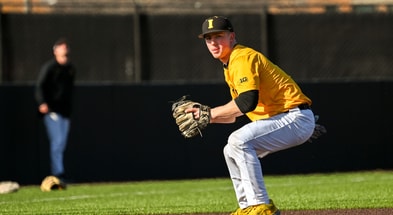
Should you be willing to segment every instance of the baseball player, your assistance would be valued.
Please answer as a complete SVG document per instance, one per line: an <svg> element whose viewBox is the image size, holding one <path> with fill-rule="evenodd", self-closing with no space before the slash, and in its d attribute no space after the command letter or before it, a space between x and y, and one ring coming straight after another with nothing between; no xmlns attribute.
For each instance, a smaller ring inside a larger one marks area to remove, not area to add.
<svg viewBox="0 0 393 215"><path fill-rule="evenodd" d="M279 67L273 63L261 53L253 49L237 43L233 26L226 17L214 16L206 19L202 25L202 32L198 37L204 39L208 49L214 58L219 60L223 65L225 80L229 87L232 100L221 106L210 108L210 123L232 123L241 115L246 114L251 122L232 132L224 149L225 160L232 180L239 207L232 215L279 215L280 211L269 197L264 181L260 158L272 153L302 144L310 138L314 130L315 124L314 115L310 107L312 102L301 90L294 80ZM194 116L198 118L198 108L189 108L186 112L193 112Z"/></svg>

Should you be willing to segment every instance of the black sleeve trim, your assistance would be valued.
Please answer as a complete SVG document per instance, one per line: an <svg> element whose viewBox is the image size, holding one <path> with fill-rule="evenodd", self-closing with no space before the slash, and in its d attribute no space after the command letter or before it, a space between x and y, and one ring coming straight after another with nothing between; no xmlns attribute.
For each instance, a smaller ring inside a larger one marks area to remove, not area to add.
<svg viewBox="0 0 393 215"><path fill-rule="evenodd" d="M254 110L258 104L259 92L258 90L251 90L242 93L236 98L234 100L236 104L241 111L243 113L247 113Z"/></svg>

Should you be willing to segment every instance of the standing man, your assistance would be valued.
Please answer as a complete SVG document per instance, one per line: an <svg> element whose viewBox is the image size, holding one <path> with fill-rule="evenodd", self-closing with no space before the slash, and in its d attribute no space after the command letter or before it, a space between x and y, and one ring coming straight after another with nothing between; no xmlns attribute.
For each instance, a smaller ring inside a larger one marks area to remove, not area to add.
<svg viewBox="0 0 393 215"><path fill-rule="evenodd" d="M45 63L42 67L36 84L36 88L35 97L38 104L38 111L42 114L47 133L50 143L51 174L61 179L65 179L65 172L63 162L63 155L66 147L68 134L70 127L70 120L72 104L72 96L76 71L74 66L70 62L69 56L70 48L66 39L62 38L55 42L53 49L54 58Z"/></svg>
<svg viewBox="0 0 393 215"><path fill-rule="evenodd" d="M234 123L238 117L246 113L251 122L232 132L224 149L224 154L237 199L239 207L232 215L277 215L281 213L269 197L265 186L260 158L272 153L302 144L308 140L313 133L315 125L314 115L310 107L311 101L301 90L294 80L281 69L262 54L250 48L237 43L233 26L226 17L214 16L206 19L202 25L202 32L198 37L204 39L208 49L214 58L219 60L223 65L225 80L229 87L232 100L225 104L211 109L210 123ZM199 117L197 108L190 108L185 112L193 112L195 118Z"/></svg>

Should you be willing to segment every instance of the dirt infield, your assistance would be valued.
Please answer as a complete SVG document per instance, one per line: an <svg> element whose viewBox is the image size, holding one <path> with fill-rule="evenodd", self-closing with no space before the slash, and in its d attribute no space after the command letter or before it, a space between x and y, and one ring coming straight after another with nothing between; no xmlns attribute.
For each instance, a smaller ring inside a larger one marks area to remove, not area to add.
<svg viewBox="0 0 393 215"><path fill-rule="evenodd" d="M393 208L385 208L381 209L347 209L327 210L306 210L286 211L281 211L281 215L386 215L393 214ZM210 214L186 214L189 215L228 215L231 213L218 213L214 214L212 213Z"/></svg>

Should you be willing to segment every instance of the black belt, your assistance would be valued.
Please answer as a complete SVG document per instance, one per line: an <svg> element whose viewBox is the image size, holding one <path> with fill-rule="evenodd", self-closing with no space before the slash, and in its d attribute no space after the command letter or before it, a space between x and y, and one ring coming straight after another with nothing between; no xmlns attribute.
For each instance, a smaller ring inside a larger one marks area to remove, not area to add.
<svg viewBox="0 0 393 215"><path fill-rule="evenodd" d="M296 107L299 108L301 110L311 109L310 105L303 103L305 104L301 104ZM288 113L289 111L289 110L285 112L283 113Z"/></svg>
<svg viewBox="0 0 393 215"><path fill-rule="evenodd" d="M300 110L311 109L310 105L306 104L300 104L298 107Z"/></svg>

